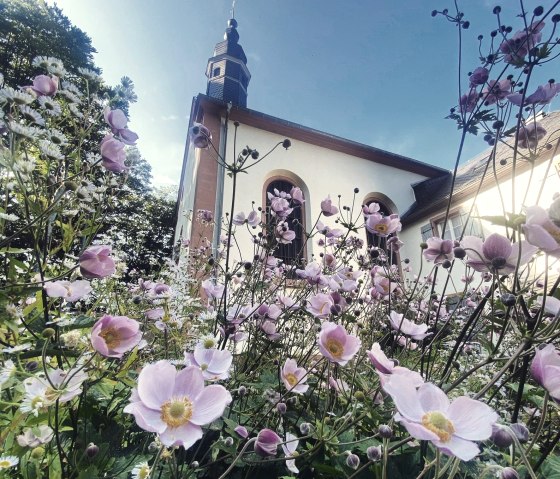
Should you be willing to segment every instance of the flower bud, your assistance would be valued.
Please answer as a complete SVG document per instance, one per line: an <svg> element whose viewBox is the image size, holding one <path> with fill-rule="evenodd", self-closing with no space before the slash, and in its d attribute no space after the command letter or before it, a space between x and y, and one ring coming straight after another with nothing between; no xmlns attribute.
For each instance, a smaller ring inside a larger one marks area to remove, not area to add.
<svg viewBox="0 0 560 479"><path fill-rule="evenodd" d="M508 448L513 442L513 438L509 430L505 428L495 424L492 428L492 433L490 438L494 443L494 444L500 448Z"/></svg>
<svg viewBox="0 0 560 479"><path fill-rule="evenodd" d="M235 427L234 432L240 436L241 438L245 439L248 437L248 433L247 429L243 426L239 425L240 426Z"/></svg>
<svg viewBox="0 0 560 479"><path fill-rule="evenodd" d="M360 459L359 458L356 454L351 453L347 455L346 461L346 465L351 468L355 470L359 467L360 463Z"/></svg>
<svg viewBox="0 0 560 479"><path fill-rule="evenodd" d="M158 451L159 449L159 448L158 444L154 441L152 441L148 446L148 450L150 453L154 453Z"/></svg>
<svg viewBox="0 0 560 479"><path fill-rule="evenodd" d="M227 447L232 447L234 443L234 441L232 437L228 437L224 439L224 445Z"/></svg>
<svg viewBox="0 0 560 479"><path fill-rule="evenodd" d="M199 462L197 461L193 461L190 465L191 468L194 469L198 468L199 466Z"/></svg>
<svg viewBox="0 0 560 479"><path fill-rule="evenodd" d="M466 251L461 247L455 247L453 251L455 257L459 259L461 259L465 258L466 255Z"/></svg>
<svg viewBox="0 0 560 479"><path fill-rule="evenodd" d="M93 459L99 452L99 447L95 444L92 442L93 443L89 443L88 447L86 449L86 454L89 459Z"/></svg>
<svg viewBox="0 0 560 479"><path fill-rule="evenodd" d="M380 446L372 446L367 448L366 453L368 460L375 462L380 460L382 456L382 447Z"/></svg>
<svg viewBox="0 0 560 479"><path fill-rule="evenodd" d="M286 413L287 409L287 405L285 403L281 402L279 402L276 407L278 412L278 413L282 415Z"/></svg>
<svg viewBox="0 0 560 479"><path fill-rule="evenodd" d="M357 391L354 393L354 397L359 401L363 401L365 400L365 396L363 392L361 391Z"/></svg>
<svg viewBox="0 0 560 479"><path fill-rule="evenodd" d="M500 479L519 479L519 476L515 469L514 469L510 467L503 468L500 474Z"/></svg>
<svg viewBox="0 0 560 479"><path fill-rule="evenodd" d="M66 189L72 191L76 191L78 188L79 187L77 183L73 181L68 180L63 182Z"/></svg>
<svg viewBox="0 0 560 479"><path fill-rule="evenodd" d="M501 295L501 300L504 305L509 307L514 306L516 302L516 297L512 294L508 293Z"/></svg>
<svg viewBox="0 0 560 479"><path fill-rule="evenodd" d="M291 141L289 139L285 139L282 143L282 146L287 150L291 145Z"/></svg>
<svg viewBox="0 0 560 479"><path fill-rule="evenodd" d="M420 248L423 250L428 248L428 246L426 242L422 242L421 244L420 242Z"/></svg>
<svg viewBox="0 0 560 479"><path fill-rule="evenodd" d="M55 330L52 328L45 328L42 332L42 337L46 339L51 338L56 334Z"/></svg>
<svg viewBox="0 0 560 479"><path fill-rule="evenodd" d="M520 443L524 443L528 442L529 438L529 431L527 427L523 424L521 423L515 423L510 425L510 428L514 433L518 439Z"/></svg>
<svg viewBox="0 0 560 479"><path fill-rule="evenodd" d="M26 371L31 372L35 371L38 367L38 362L36 361L29 361L25 366Z"/></svg>
<svg viewBox="0 0 560 479"><path fill-rule="evenodd" d="M31 453L31 458L37 460L44 458L45 450L44 448L39 446L39 447L34 448Z"/></svg>
<svg viewBox="0 0 560 479"><path fill-rule="evenodd" d="M378 429L378 432L381 437L384 438L388 439L392 437L393 433L392 428L387 425L380 425Z"/></svg>
<svg viewBox="0 0 560 479"><path fill-rule="evenodd" d="M299 428L302 435L307 435L309 434L311 430L311 426L309 423L305 422L303 423L301 423Z"/></svg>
<svg viewBox="0 0 560 479"><path fill-rule="evenodd" d="M246 395L247 393L247 388L244 386L242 385L238 388L237 392L240 397L242 397Z"/></svg>

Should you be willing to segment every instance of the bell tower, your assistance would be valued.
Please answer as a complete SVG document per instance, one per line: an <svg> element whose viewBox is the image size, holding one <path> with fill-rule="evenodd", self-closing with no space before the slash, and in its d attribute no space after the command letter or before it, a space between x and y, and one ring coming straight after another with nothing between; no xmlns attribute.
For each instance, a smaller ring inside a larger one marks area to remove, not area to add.
<svg viewBox="0 0 560 479"><path fill-rule="evenodd" d="M238 44L239 36L237 29L237 21L232 17L228 22L224 36L224 40L216 44L213 55L208 61L206 73L208 80L206 94L209 96L237 106L246 107L247 103L247 89L251 76L247 66L247 59L242 47Z"/></svg>

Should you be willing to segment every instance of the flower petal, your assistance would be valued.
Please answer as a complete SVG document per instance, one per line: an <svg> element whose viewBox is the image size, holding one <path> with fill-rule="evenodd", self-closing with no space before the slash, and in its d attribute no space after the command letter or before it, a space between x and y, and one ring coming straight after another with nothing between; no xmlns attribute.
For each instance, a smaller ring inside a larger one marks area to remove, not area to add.
<svg viewBox="0 0 560 479"><path fill-rule="evenodd" d="M418 390L418 399L423 410L427 412L432 411L438 411L446 414L450 404L446 394L439 388L433 384L429 383L423 383Z"/></svg>
<svg viewBox="0 0 560 479"><path fill-rule="evenodd" d="M468 461L477 456L480 451L476 443L466 440L456 436L452 436L449 441L444 442L440 441L433 441L434 445L444 452L446 454L455 456L464 461Z"/></svg>
<svg viewBox="0 0 560 479"><path fill-rule="evenodd" d="M176 370L172 364L166 361L162 360L144 367L139 376L138 381L138 394L143 404L149 408L153 409L160 410L162 404L171 398L175 382Z"/></svg>
<svg viewBox="0 0 560 479"><path fill-rule="evenodd" d="M169 447L174 446L182 446L186 449L190 448L193 445L202 437L202 429L198 426L189 422L188 422L183 425L176 428L172 428L168 427L159 437L161 441L164 445Z"/></svg>
<svg viewBox="0 0 560 479"><path fill-rule="evenodd" d="M197 425L204 425L210 423L222 415L226 406L231 402L231 396L227 390L221 385L212 385L207 387L199 394L193 407L193 414L191 420L191 422Z"/></svg>
<svg viewBox="0 0 560 479"><path fill-rule="evenodd" d="M177 373L174 385L173 396L178 397L187 397L194 402L202 392L204 387L204 379L201 370L196 366L190 366L183 369Z"/></svg>
<svg viewBox="0 0 560 479"><path fill-rule="evenodd" d="M494 410L484 403L465 396L463 396L454 400L450 406L448 412L448 416L455 428L455 435L467 440L474 440L478 441L487 439L491 436L492 430L492 426L498 419L498 415Z"/></svg>
<svg viewBox="0 0 560 479"><path fill-rule="evenodd" d="M383 389L392 397L399 412L406 419L415 422L421 422L421 419L425 412L422 408L418 399L418 395L416 389L409 381L398 375L391 375L388 380L384 382Z"/></svg>

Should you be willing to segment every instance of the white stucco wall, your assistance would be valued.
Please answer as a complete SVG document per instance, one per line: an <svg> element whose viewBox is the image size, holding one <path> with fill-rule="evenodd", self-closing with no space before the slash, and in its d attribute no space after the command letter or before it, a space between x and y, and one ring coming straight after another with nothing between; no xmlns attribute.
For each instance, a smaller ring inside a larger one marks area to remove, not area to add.
<svg viewBox="0 0 560 479"><path fill-rule="evenodd" d="M560 159L560 154L554 160L547 172L549 162L545 162L536 167L533 172L527 171L517 176L515 183L515 206L517 213L521 212L522 208L537 204L544 208L548 208L553 199L553 195L560 192L560 178L554 163ZM499 188L495 186L480 193L476 201L476 206L479 216L504 216L504 211L500 197L500 191L504 202L506 211L512 212L512 187L513 183L511 179L500 181ZM421 259L421 251L419 246L422 241L421 232L421 227L429 223L430 218L437 218L445 213L445 208L408 226L401 232L400 237L405 244L401 250L401 259L410 258L413 273L418 273ZM452 278L458 288L465 287L460 280L465 273L465 268L457 261L452 273ZM505 235L505 229L486 221L481 221L483 232L485 237L495 232ZM453 203L452 210L459 206L463 211L468 212L474 201L474 197L461 203ZM438 275L438 290L442 289L447 272L443 269ZM432 269L433 264L424 262L422 276L429 274ZM541 259L535 263L535 272L543 271L545 262ZM558 265L551 262L550 266L553 276L557 274ZM542 184L544 185L538 204L537 198Z"/></svg>
<svg viewBox="0 0 560 479"><path fill-rule="evenodd" d="M342 205L352 206L353 192L356 187L360 190L356 197L355 212L356 216L363 201L369 193L383 193L394 203L400 213L406 211L414 201L414 194L410 185L425 178L424 176L334 151L314 145L291 139L292 145L288 151L280 147L260 163L249 170L249 174L238 174L238 185L235 212L243 211L247 214L251 209L252 200L256 207L262 206L262 188L267 179L288 172L301 179L306 200L306 223L308 228L314 224L320 213L320 203L329 193L334 204L338 204L338 194L342 195ZM284 138L272 133L242 124L237 131L237 153L245 146L257 149L262 156L273 146ZM224 212L229 211L232 188L232 179L226 176L224 192ZM243 255L247 258L251 257L253 248L248 235L244 234L242 239L238 237ZM234 150L233 138L234 126L230 123L228 130L227 152L229 162L233 158ZM334 222L323 218L324 223L334 226ZM308 259L313 251L308 249Z"/></svg>

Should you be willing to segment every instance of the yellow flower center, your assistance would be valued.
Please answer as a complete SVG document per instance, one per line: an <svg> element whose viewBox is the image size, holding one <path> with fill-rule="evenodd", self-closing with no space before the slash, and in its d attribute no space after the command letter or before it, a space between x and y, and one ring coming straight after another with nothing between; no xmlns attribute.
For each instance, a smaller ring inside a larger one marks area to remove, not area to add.
<svg viewBox="0 0 560 479"><path fill-rule="evenodd" d="M340 359L342 355L343 351L343 345L337 340L331 338L327 340L326 345L326 349L330 352L332 356L338 359Z"/></svg>
<svg viewBox="0 0 560 479"><path fill-rule="evenodd" d="M109 349L113 349L119 346L121 342L120 336L115 328L108 328L98 333L104 340L106 344Z"/></svg>
<svg viewBox="0 0 560 479"><path fill-rule="evenodd" d="M374 230L381 233L386 233L388 230L388 226L385 224L377 224L376 226L375 224Z"/></svg>
<svg viewBox="0 0 560 479"><path fill-rule="evenodd" d="M181 398L174 398L164 403L161 408L161 419L169 426L173 428L178 427L190 421L193 414L193 404L188 398L185 397Z"/></svg>
<svg viewBox="0 0 560 479"><path fill-rule="evenodd" d="M207 349L213 348L215 345L215 340L213 339L206 339L205 341L204 339L203 346L206 350Z"/></svg>
<svg viewBox="0 0 560 479"><path fill-rule="evenodd" d="M12 463L10 461L6 460L2 460L1 462L0 460L0 470L3 469L5 469L11 467Z"/></svg>
<svg viewBox="0 0 560 479"><path fill-rule="evenodd" d="M200 365L200 369L203 371L207 370L208 368L208 364L204 364L204 363Z"/></svg>
<svg viewBox="0 0 560 479"><path fill-rule="evenodd" d="M143 465L138 472L138 479L148 479L148 478L150 474L150 469L148 465Z"/></svg>
<svg viewBox="0 0 560 479"><path fill-rule="evenodd" d="M295 386L298 382L298 380L296 376L292 373L288 373L284 376L286 380L292 387Z"/></svg>
<svg viewBox="0 0 560 479"><path fill-rule="evenodd" d="M454 427L452 422L448 419L440 412L436 411L432 411L425 414L422 418L422 425L427 429L431 431L437 435L441 441L446 442L450 440L452 435L455 431Z"/></svg>

